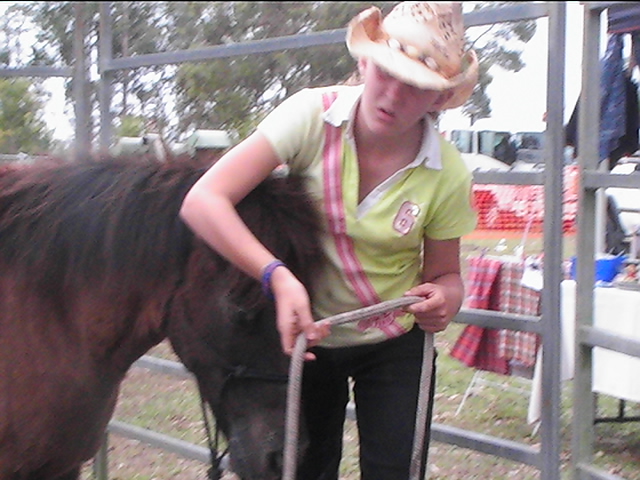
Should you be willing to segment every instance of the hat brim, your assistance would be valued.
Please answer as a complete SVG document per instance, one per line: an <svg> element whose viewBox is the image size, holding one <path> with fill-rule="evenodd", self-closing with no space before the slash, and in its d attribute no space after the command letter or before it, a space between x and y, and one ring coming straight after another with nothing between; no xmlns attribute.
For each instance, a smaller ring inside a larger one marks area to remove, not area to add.
<svg viewBox="0 0 640 480"><path fill-rule="evenodd" d="M389 46L385 35L381 28L381 15L379 9L370 8L354 19L349 26L347 34L347 46L352 56L356 58L367 58L392 75L403 82L425 90L446 91L452 93L451 98L440 108L443 110L457 107L465 103L472 93L478 78L478 61L474 50L467 51L462 59L462 72L451 78L446 78L423 63L408 56L402 52Z"/></svg>

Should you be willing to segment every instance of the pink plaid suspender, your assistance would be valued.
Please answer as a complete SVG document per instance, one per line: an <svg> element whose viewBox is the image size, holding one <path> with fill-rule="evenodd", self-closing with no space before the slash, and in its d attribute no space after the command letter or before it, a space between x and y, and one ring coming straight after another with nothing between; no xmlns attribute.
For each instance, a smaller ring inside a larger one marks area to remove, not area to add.
<svg viewBox="0 0 640 480"><path fill-rule="evenodd" d="M342 161L342 131L340 127L334 126L327 122L325 126L325 140L323 154L324 206L330 230L334 238L337 251L347 278L363 307L379 303L381 300L366 275L359 259L356 254L352 239L347 233L347 229L343 196L341 171ZM395 337L404 332L401 326L394 321L399 312L395 311L373 318L363 320L358 323L360 329L376 327L384 331L388 337ZM323 107L326 112L337 97L336 92L323 94Z"/></svg>

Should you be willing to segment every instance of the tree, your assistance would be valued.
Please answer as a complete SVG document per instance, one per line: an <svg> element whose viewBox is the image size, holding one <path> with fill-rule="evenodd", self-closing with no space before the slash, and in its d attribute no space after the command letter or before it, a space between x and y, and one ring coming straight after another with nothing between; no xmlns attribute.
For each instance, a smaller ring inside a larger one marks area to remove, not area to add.
<svg viewBox="0 0 640 480"><path fill-rule="evenodd" d="M306 86L316 86L342 82L355 70L355 63L343 44L304 48L244 57L236 57L180 66L176 78L176 94L181 129L204 128L221 128L233 130L242 136L252 129L262 116L290 94ZM355 15L372 4L364 2L318 2L306 3L258 2L185 2L178 8L171 1L168 13L177 33L187 27L191 36L176 35L171 43L172 47L182 49L238 42L344 28ZM468 39L469 45L476 49L479 58L480 78L471 98L463 108L463 112L475 120L491 116L490 100L486 92L493 79L489 71L494 66L517 72L524 66L518 49L533 37L536 27L535 21L524 21L481 27L485 33L481 37ZM492 8L517 2L480 2L474 8ZM397 2L375 2L385 15ZM191 16L195 10L199 11L196 17Z"/></svg>
<svg viewBox="0 0 640 480"><path fill-rule="evenodd" d="M35 154L48 152L52 141L52 133L47 127L42 118L45 100L44 94L36 89L30 81L25 79L8 79L0 78L0 152L6 154L28 153Z"/></svg>
<svg viewBox="0 0 640 480"><path fill-rule="evenodd" d="M522 21L497 24L481 27L482 31L469 43L476 51L479 61L479 79L478 84L468 102L462 107L465 114L471 118L471 123L482 118L487 118L491 116L491 102L486 92L488 87L493 80L490 69L497 66L509 71L519 72L525 65L521 58L521 52L518 48L532 39L536 31L536 21ZM517 4L519 2L478 2L472 10L477 10Z"/></svg>
<svg viewBox="0 0 640 480"><path fill-rule="evenodd" d="M114 97L112 112L117 121L132 116L145 116L149 123L161 127L167 124L170 113L164 109L163 97L167 95L173 75L165 66L139 68L131 71L124 70L115 72L113 85ZM35 26L36 38L29 64L36 65L69 66L74 64L73 37L74 19L73 2L26 2L17 6L14 12L30 20ZM111 11L113 26L112 52L115 57L149 54L164 50L168 34L163 21L165 6L164 2L111 2ZM88 2L84 5L88 24L87 49L90 58L97 58L99 35L99 3ZM90 92L90 99L94 119L92 123L96 126L98 112L97 83L93 80ZM72 103L72 79L66 82L66 98Z"/></svg>
<svg viewBox="0 0 640 480"><path fill-rule="evenodd" d="M142 116L124 115L119 118L119 123L116 127L116 137L138 137L142 136L145 132L145 120Z"/></svg>
<svg viewBox="0 0 640 480"><path fill-rule="evenodd" d="M231 57L174 66L147 67L115 72L113 114L121 124L127 116L144 117L148 127L170 139L197 129L227 129L239 136L247 134L263 116L284 98L303 87L342 82L356 69L344 43L332 45L285 50L271 53ZM133 2L111 2L113 25L112 51L116 57L191 49L345 28L352 17L372 4L366 2ZM463 111L476 119L491 116L490 101L485 91L492 80L489 70L494 65L517 72L524 66L517 48L532 37L535 30L535 21L494 25L481 39L471 39L479 55L481 76L477 87ZM19 7L37 28L38 47L33 48L30 64L73 65L72 31L73 27L72 2L27 2ZM87 2L86 7L90 15L89 48L95 53L99 36L97 3ZM514 2L479 2L474 8L494 7ZM386 14L397 2L374 2ZM91 100L97 113L97 97L93 90ZM71 99L69 81L67 98Z"/></svg>
<svg viewBox="0 0 640 480"><path fill-rule="evenodd" d="M181 131L200 128L228 129L242 136L250 131L263 114L293 92L305 86L315 86L344 81L355 69L355 62L348 53L345 44L286 50L264 54L227 58L202 63L181 65L178 69L175 88ZM228 44L344 28L351 18L372 4L364 2L222 2L187 2L178 4L171 2L168 12L175 33L187 28L190 36L175 35L172 44L173 49L183 49ZM396 2L379 2L380 6L387 12ZM196 8L199 14L191 16Z"/></svg>

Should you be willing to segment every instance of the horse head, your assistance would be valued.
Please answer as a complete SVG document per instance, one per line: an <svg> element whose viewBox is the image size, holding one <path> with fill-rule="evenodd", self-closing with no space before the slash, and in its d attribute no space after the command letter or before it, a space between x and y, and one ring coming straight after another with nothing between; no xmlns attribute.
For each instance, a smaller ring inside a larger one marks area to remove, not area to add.
<svg viewBox="0 0 640 480"><path fill-rule="evenodd" d="M175 351L187 368L195 374L203 398L211 407L218 426L227 438L232 470L243 479L281 479L286 407L286 388L289 358L282 353L279 336L275 324L275 309L272 301L265 297L258 282L242 273L212 251L198 239L194 239L194 248L188 260L183 283L179 288L172 303L167 333ZM322 258L318 243L320 225L317 215L300 179L295 177L273 177L264 182L239 204L238 210L250 229L272 252L286 263L302 282L309 286ZM299 452L304 451L304 427Z"/></svg>

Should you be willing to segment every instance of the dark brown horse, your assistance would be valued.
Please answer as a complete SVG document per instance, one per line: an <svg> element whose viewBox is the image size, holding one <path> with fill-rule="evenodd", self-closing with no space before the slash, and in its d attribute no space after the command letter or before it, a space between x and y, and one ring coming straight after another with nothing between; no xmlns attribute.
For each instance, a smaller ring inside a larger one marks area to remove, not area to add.
<svg viewBox="0 0 640 480"><path fill-rule="evenodd" d="M116 403L119 386L131 364L167 336L181 361L195 374L204 399L209 403L229 444L232 469L243 479L274 479L280 476L287 385L271 381L273 376L286 377L289 359L282 354L275 326L273 304L263 296L258 282L243 275L199 241L177 217L184 194L205 169L188 161L157 162L147 159L104 159L97 161L48 163L6 168L0 174L0 480L75 480L83 463L95 455ZM321 257L316 242L319 223L300 179L272 177L257 188L237 207L254 233L306 283Z"/></svg>

